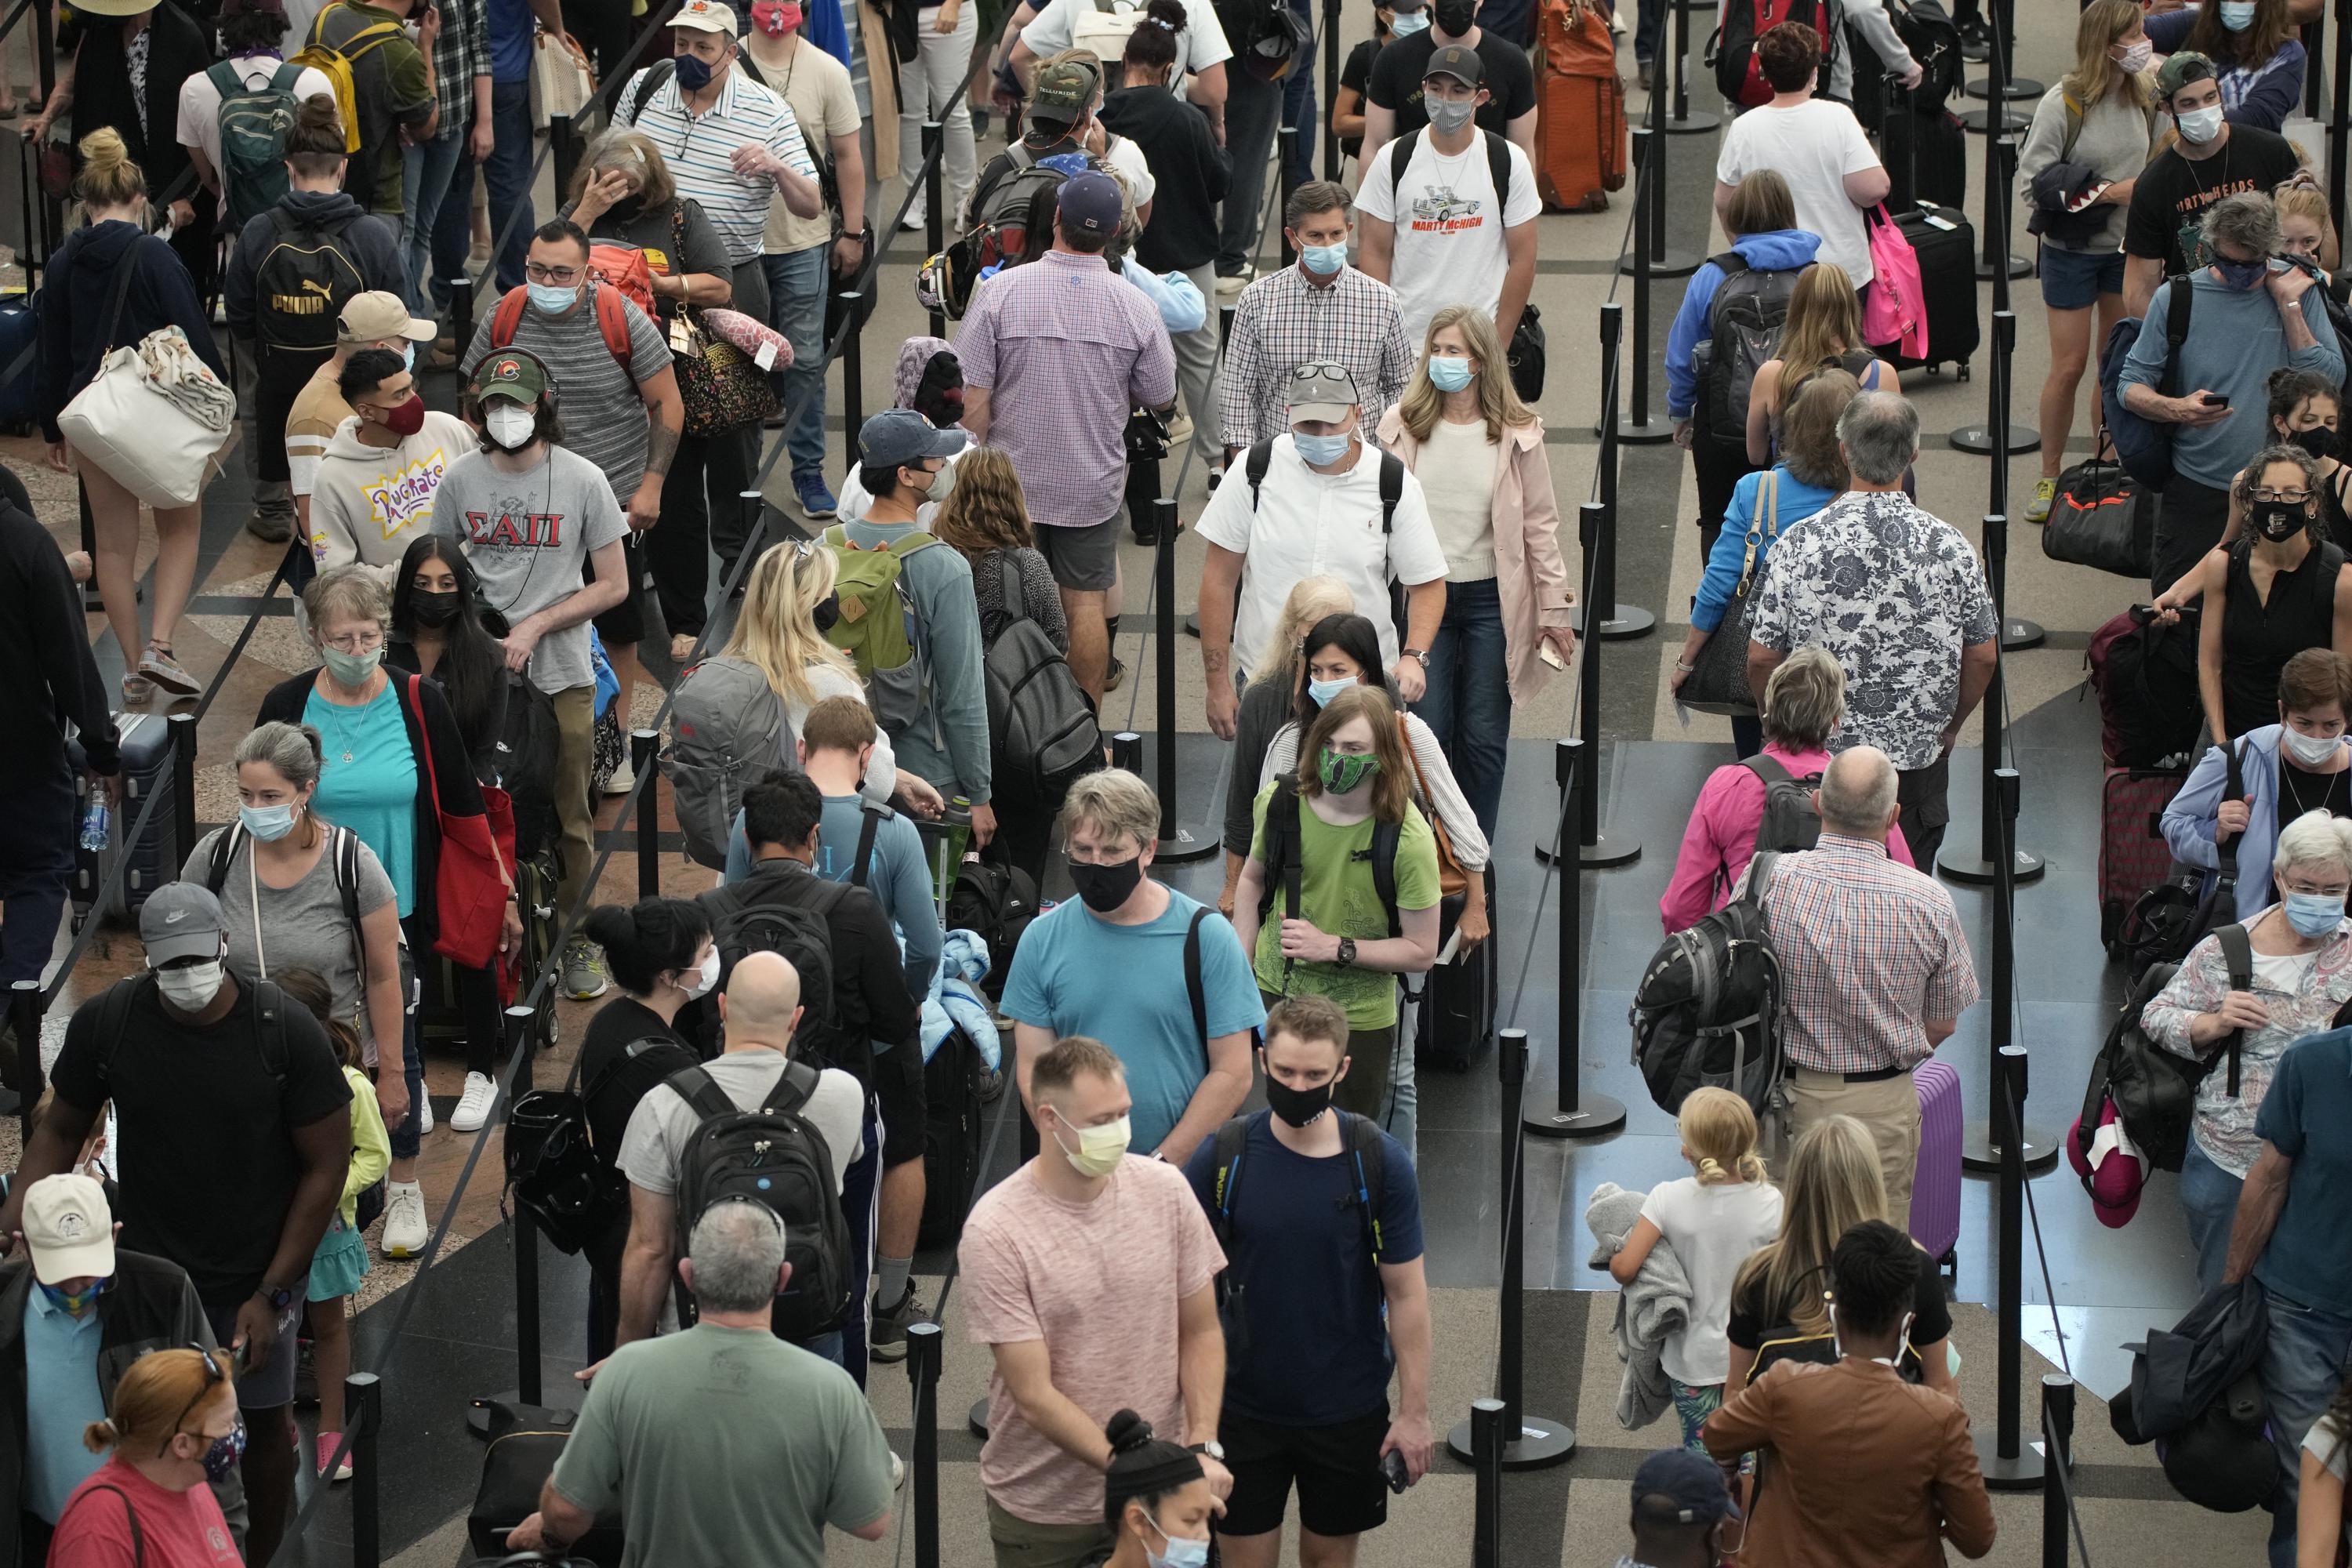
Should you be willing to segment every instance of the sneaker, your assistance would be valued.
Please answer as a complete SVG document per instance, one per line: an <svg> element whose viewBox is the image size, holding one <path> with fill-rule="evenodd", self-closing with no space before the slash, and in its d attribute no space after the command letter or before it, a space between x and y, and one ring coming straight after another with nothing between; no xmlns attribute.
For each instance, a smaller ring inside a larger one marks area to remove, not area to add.
<svg viewBox="0 0 2352 1568"><path fill-rule="evenodd" d="M901 1362L908 1353L907 1328L917 1322L930 1321L930 1310L919 1299L911 1281L898 1304L886 1309L877 1302L868 1338L869 1354L873 1360L888 1363Z"/></svg>
<svg viewBox="0 0 2352 1568"><path fill-rule="evenodd" d="M429 1232L422 1187L415 1183L387 1183L386 1207L380 1246L387 1258L405 1258L420 1255L425 1247Z"/></svg>
<svg viewBox="0 0 2352 1568"><path fill-rule="evenodd" d="M1123 661L1114 657L1109 662L1104 679L1104 690L1108 692L1118 689L1127 676L1127 668Z"/></svg>
<svg viewBox="0 0 2352 1568"><path fill-rule="evenodd" d="M478 1131L488 1119L497 1099L496 1081L488 1074L469 1071L466 1078L464 1090L449 1124L453 1131L469 1133Z"/></svg>
<svg viewBox="0 0 2352 1568"><path fill-rule="evenodd" d="M156 689L152 682L137 674L126 674L121 680L121 692L125 708L142 708L152 701Z"/></svg>
<svg viewBox="0 0 2352 1568"><path fill-rule="evenodd" d="M174 697L193 697L200 694L203 689L201 683L180 665L168 646L150 642L139 663L136 672Z"/></svg>
<svg viewBox="0 0 2352 1568"><path fill-rule="evenodd" d="M1217 489L1224 476L1224 468L1222 464L1211 467L1207 469L1206 479L1207 489L1212 494Z"/></svg>
<svg viewBox="0 0 2352 1568"><path fill-rule="evenodd" d="M593 942L583 936L574 936L567 942L563 955L562 979L565 994L572 1000L585 1001L603 995L609 986L601 949Z"/></svg>
<svg viewBox="0 0 2352 1568"><path fill-rule="evenodd" d="M420 1138L431 1133L436 1123L429 1093L420 1097L418 1103L418 1134Z"/></svg>
<svg viewBox="0 0 2352 1568"><path fill-rule="evenodd" d="M800 505L805 515L812 519L829 519L837 515L837 500L824 482L821 472L812 470L795 470L793 479L793 489Z"/></svg>
<svg viewBox="0 0 2352 1568"><path fill-rule="evenodd" d="M892 1488L895 1491L903 1485L905 1472L903 1461L894 1451L890 1453L890 1468Z"/></svg>
<svg viewBox="0 0 2352 1568"><path fill-rule="evenodd" d="M1631 29L1623 16L1623 7L1620 5L1612 9L1610 16L1610 26L1612 36L1622 37L1628 35Z"/></svg>
<svg viewBox="0 0 2352 1568"><path fill-rule="evenodd" d="M332 1483L350 1480L353 1473L350 1456L347 1451L330 1475L329 1468L341 1440L341 1433L322 1431L317 1435L315 1473Z"/></svg>
<svg viewBox="0 0 2352 1568"><path fill-rule="evenodd" d="M632 762L625 757L604 784L604 793L608 796L626 795L635 788L635 779Z"/></svg>
<svg viewBox="0 0 2352 1568"><path fill-rule="evenodd" d="M900 225L902 231L919 232L927 228L928 217L926 214L911 206L908 210Z"/></svg>
<svg viewBox="0 0 2352 1568"><path fill-rule="evenodd" d="M2024 521L2033 523L2045 523L2053 509L2057 480L2044 476L2037 480L2032 497L2024 512Z"/></svg>
<svg viewBox="0 0 2352 1568"><path fill-rule="evenodd" d="M1637 82L1639 89L1644 92L1650 91L1652 85L1654 66L1650 60L1639 60L1637 64Z"/></svg>
<svg viewBox="0 0 2352 1568"><path fill-rule="evenodd" d="M257 512L247 521L246 531L257 539L268 543L285 543L290 539L294 519L290 513L281 514Z"/></svg>
<svg viewBox="0 0 2352 1568"><path fill-rule="evenodd" d="M1236 305L1242 294L1255 279L1255 268L1245 264L1241 271L1229 275L1220 275L1216 280L1217 303L1222 308Z"/></svg>

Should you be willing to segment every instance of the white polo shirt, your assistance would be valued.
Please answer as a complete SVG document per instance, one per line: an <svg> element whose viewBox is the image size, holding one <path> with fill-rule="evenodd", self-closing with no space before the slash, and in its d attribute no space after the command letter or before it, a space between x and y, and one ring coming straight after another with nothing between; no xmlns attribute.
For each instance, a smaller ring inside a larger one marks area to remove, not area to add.
<svg viewBox="0 0 2352 1568"><path fill-rule="evenodd" d="M1265 645L1290 590L1307 575L1329 575L1349 585L1359 612L1379 629L1383 667L1394 665L1400 651L1390 612L1389 581L1392 575L1409 587L1446 577L1446 563L1417 479L1407 470L1384 549L1379 485L1381 451L1367 439L1360 443L1356 466L1343 474L1327 477L1307 467L1287 432L1276 438L1255 511L1242 457L1210 500L1196 526L1202 539L1245 557L1233 647L1252 654Z"/></svg>
<svg viewBox="0 0 2352 1568"><path fill-rule="evenodd" d="M713 107L698 117L686 108L674 73L651 93L633 126L654 141L666 160L679 195L698 201L724 242L731 263L740 266L760 256L771 203L781 196L772 181L764 175L747 178L735 173L730 159L737 149L750 142L770 150L798 174L814 181L817 174L793 112L782 99L730 68ZM613 108L614 126L632 127L631 113L643 71L632 76Z"/></svg>

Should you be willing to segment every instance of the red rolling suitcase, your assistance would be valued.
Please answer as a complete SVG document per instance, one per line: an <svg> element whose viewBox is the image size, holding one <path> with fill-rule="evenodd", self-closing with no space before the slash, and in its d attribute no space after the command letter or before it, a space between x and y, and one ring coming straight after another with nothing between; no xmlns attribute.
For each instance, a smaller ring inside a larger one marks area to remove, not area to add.
<svg viewBox="0 0 2352 1568"><path fill-rule="evenodd" d="M1920 1137L1908 1224L1909 1233L1939 1266L1957 1272L1956 1247L1960 1227L1963 1127L1961 1084L1956 1068L1942 1060L1929 1059L1913 1070L1921 1110Z"/></svg>
<svg viewBox="0 0 2352 1568"><path fill-rule="evenodd" d="M2141 769L2109 767L2105 773L2098 871L2102 943L2114 951L2126 916L2142 895L2168 880L2173 858L2159 827L2162 813L2188 777L2188 769Z"/></svg>

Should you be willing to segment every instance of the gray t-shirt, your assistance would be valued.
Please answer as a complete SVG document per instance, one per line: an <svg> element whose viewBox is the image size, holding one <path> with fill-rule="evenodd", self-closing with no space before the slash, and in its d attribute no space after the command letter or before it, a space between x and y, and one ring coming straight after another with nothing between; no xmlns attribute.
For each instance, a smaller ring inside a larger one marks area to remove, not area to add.
<svg viewBox="0 0 2352 1568"><path fill-rule="evenodd" d="M566 445L603 470L614 493L625 497L635 492L643 475L647 451L648 416L638 385L669 367L673 359L660 331L633 302L622 301L630 333L631 359L625 369L604 341L597 322L593 282L584 287L581 304L567 317L551 319L526 306L509 346L531 353L545 363L554 384ZM467 377L490 350L494 314L484 314L461 363Z"/></svg>
<svg viewBox="0 0 2352 1568"><path fill-rule="evenodd" d="M231 856L218 893L228 946L227 965L242 983L273 977L289 968L305 968L319 973L331 989L334 1017L352 1026L362 1041L364 1059L372 1063L377 1054L365 1007L359 934L352 930L335 872L337 847L331 838L308 873L291 888L280 889L258 882L253 872L250 838L240 838ZM362 917L395 900L395 889L373 850L360 841L355 846L357 906ZM203 836L184 865L181 879L202 885L208 881L214 846L227 827ZM260 896L257 925L253 891L257 885Z"/></svg>
<svg viewBox="0 0 2352 1568"><path fill-rule="evenodd" d="M450 464L435 500L434 531L458 540L480 581L484 598L511 625L582 590L585 583L583 567L595 550L622 539L627 525L613 488L589 459L565 447L551 447L546 459L522 473L504 473L480 450L466 452ZM541 637L530 661L530 678L541 690L551 695L593 683L586 622Z"/></svg>
<svg viewBox="0 0 2352 1568"><path fill-rule="evenodd" d="M683 1150L702 1118L666 1082L648 1090L630 1117L618 1159L619 1168L633 1185L660 1196L676 1192ZM815 1128L831 1153L836 1195L847 1166L858 1152L865 1098L856 1079L836 1068L821 1070L819 1086L801 1112ZM726 1052L704 1064L705 1071L739 1109L753 1110L764 1100L782 1074L786 1058L772 1049L754 1048Z"/></svg>

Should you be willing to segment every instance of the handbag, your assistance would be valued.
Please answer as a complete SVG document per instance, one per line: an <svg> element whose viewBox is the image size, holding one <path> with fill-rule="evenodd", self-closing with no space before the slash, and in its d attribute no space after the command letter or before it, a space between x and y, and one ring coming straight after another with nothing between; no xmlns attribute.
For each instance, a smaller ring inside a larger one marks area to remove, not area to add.
<svg viewBox="0 0 2352 1568"><path fill-rule="evenodd" d="M1927 300L1917 253L1882 202L1875 208L1876 223L1867 222L1870 257L1876 278L1864 304L1864 342L1872 344L1894 345L1902 359L1926 360L1929 347Z"/></svg>
<svg viewBox="0 0 2352 1568"><path fill-rule="evenodd" d="M2042 549L2046 557L2146 582L2152 567L2153 510L2142 487L2107 452L2103 442L2101 454L2062 473L2051 512L2042 529Z"/></svg>
<svg viewBox="0 0 2352 1568"><path fill-rule="evenodd" d="M554 117L577 120L595 95L595 82L589 64L562 41L541 30L535 32L528 85L529 106L534 132L547 132Z"/></svg>
<svg viewBox="0 0 2352 1568"><path fill-rule="evenodd" d="M1524 306L1506 353L1514 387L1522 401L1532 405L1540 399L1545 383L1547 362L1547 342L1538 308L1531 302Z"/></svg>
<svg viewBox="0 0 2352 1568"><path fill-rule="evenodd" d="M167 509L192 506L200 499L215 457L224 444L235 415L236 398L194 353L181 327L158 328L134 346L115 346L115 337L141 247L152 241L142 235L117 262L118 281L104 336L110 346L96 374L58 415L58 429L78 453L151 507Z"/></svg>
<svg viewBox="0 0 2352 1568"><path fill-rule="evenodd" d="M1435 840L1442 900L1465 894L1470 879L1458 858L1448 832L1437 811L1420 760L1412 744L1404 713L1396 715L1400 744L1412 763L1421 800L1430 803L1428 821Z"/></svg>
<svg viewBox="0 0 2352 1568"><path fill-rule="evenodd" d="M1745 542L1745 554L1740 574L1719 626L1704 646L1675 699L1681 706L1706 712L1743 716L1754 716L1759 706L1748 682L1747 660L1759 554L1778 538L1777 499L1778 468L1762 471Z"/></svg>
<svg viewBox="0 0 2352 1568"><path fill-rule="evenodd" d="M440 836L435 881L436 923L435 951L462 967L486 969L497 954L509 890L488 815L453 815L443 806L429 735L421 750ZM424 734L420 674L406 676L407 706L415 717L420 735Z"/></svg>
<svg viewBox="0 0 2352 1568"><path fill-rule="evenodd" d="M777 414L780 405L772 381L749 356L707 330L696 307L681 305L668 330L683 409L683 434L690 437L726 434L761 423ZM682 202L672 204L673 255L683 258L685 240L685 217Z"/></svg>

